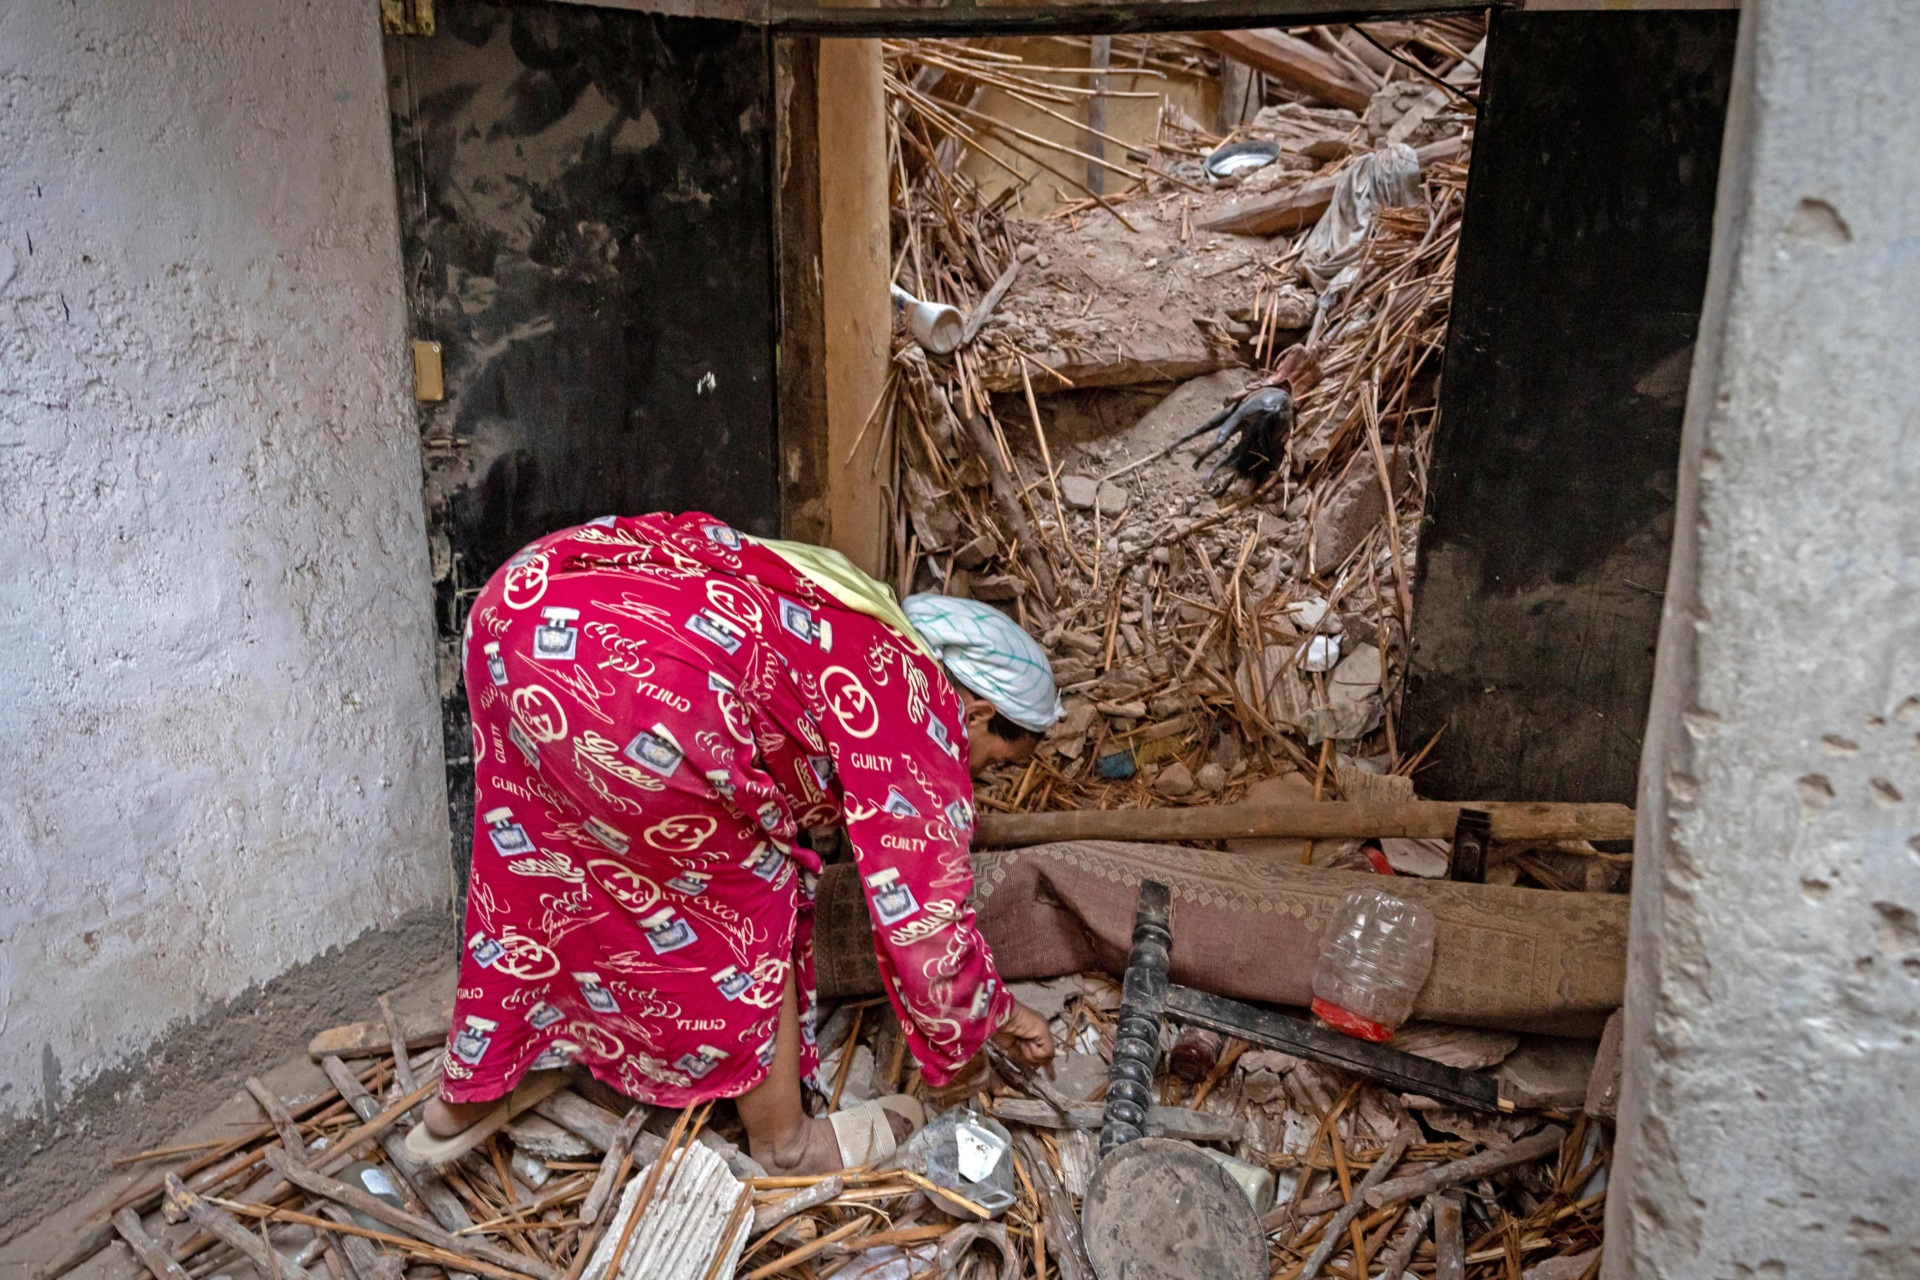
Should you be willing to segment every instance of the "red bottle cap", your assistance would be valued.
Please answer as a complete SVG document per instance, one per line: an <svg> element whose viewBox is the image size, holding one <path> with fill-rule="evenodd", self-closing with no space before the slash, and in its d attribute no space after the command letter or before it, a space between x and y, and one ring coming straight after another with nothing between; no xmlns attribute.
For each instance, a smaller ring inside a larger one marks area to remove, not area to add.
<svg viewBox="0 0 1920 1280"><path fill-rule="evenodd" d="M1394 1028L1362 1017L1345 1008L1316 997L1311 1003L1311 1012L1330 1027L1352 1037L1383 1044L1392 1038Z"/></svg>

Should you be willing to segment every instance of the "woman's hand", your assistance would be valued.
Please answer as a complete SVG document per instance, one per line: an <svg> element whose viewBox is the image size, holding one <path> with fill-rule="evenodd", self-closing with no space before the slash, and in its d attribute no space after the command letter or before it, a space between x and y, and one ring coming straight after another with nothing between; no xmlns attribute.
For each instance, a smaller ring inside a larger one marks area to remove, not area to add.
<svg viewBox="0 0 1920 1280"><path fill-rule="evenodd" d="M1031 1070L1049 1065L1055 1057L1055 1048L1051 1031L1046 1019L1016 999L1008 1016L991 1039L1017 1062Z"/></svg>

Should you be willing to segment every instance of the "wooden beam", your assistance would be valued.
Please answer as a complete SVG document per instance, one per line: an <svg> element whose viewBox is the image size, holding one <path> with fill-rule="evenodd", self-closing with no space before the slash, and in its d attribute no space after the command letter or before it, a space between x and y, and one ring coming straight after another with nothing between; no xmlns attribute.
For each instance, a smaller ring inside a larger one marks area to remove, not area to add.
<svg viewBox="0 0 1920 1280"><path fill-rule="evenodd" d="M1495 840L1632 839L1635 812L1626 805L1516 802L1457 803L1416 801L1383 803L1302 802L1298 803L1252 803L1143 810L1080 810L1046 813L981 815L973 843L979 847L1015 847L1070 840L1166 841L1253 838L1451 838L1461 807L1489 811Z"/></svg>
<svg viewBox="0 0 1920 1280"><path fill-rule="evenodd" d="M1199 224L1202 230L1232 234L1269 236L1295 233L1316 223L1331 204L1338 174L1313 178L1295 187L1230 205L1219 214Z"/></svg>
<svg viewBox="0 0 1920 1280"><path fill-rule="evenodd" d="M1251 67L1296 90L1359 113L1365 112L1371 100L1371 89L1358 83L1341 63L1321 49L1273 28L1250 30L1226 30L1194 33L1199 43Z"/></svg>
<svg viewBox="0 0 1920 1280"><path fill-rule="evenodd" d="M189 1280L188 1273L172 1256L168 1249L146 1232L137 1213L130 1206L119 1211L112 1219L113 1227L156 1280Z"/></svg>
<svg viewBox="0 0 1920 1280"><path fill-rule="evenodd" d="M420 1217L397 1208L363 1190L302 1167L285 1157L278 1148L268 1148L263 1158L280 1175L303 1190L380 1221L424 1243L467 1260L487 1263L542 1280L561 1280L562 1272L534 1258L516 1253L487 1239L470 1236L457 1236Z"/></svg>
<svg viewBox="0 0 1920 1280"><path fill-rule="evenodd" d="M1245 63L1231 56L1223 56L1220 77L1221 95L1214 122L1215 133L1228 135L1258 113L1264 91L1264 78Z"/></svg>
<svg viewBox="0 0 1920 1280"><path fill-rule="evenodd" d="M1175 347L1154 345L1102 351L1040 352L1036 358L1076 388L1124 386L1183 380L1224 369L1244 365L1246 361L1232 348L1210 345L1197 337L1190 346ZM1023 385L1019 360L990 364L982 371L981 384L991 391L1018 391ZM1065 386L1037 368L1030 375L1037 393L1064 390Z"/></svg>
<svg viewBox="0 0 1920 1280"><path fill-rule="evenodd" d="M890 353L890 243L885 102L880 41L832 38L818 42L817 81L820 218L820 270L828 444L827 509L830 544L872 576L884 576L884 539L879 446L884 433L878 421L867 429L886 386Z"/></svg>
<svg viewBox="0 0 1920 1280"><path fill-rule="evenodd" d="M1435 1168L1380 1183L1355 1195L1376 1208L1403 1200L1429 1195L1551 1154L1558 1150L1568 1131L1559 1125L1551 1125L1530 1136L1513 1143L1493 1146L1474 1155Z"/></svg>
<svg viewBox="0 0 1920 1280"><path fill-rule="evenodd" d="M361 1020L321 1031L310 1040L307 1053L316 1063L334 1055L345 1059L385 1052L390 1048L392 1037L384 1020ZM447 1038L451 1014L451 1006L444 1009L406 1014L400 1018L400 1028L409 1050L419 1050L440 1044Z"/></svg>
<svg viewBox="0 0 1920 1280"><path fill-rule="evenodd" d="M1130 0L1071 0L1067 3L1004 3L1000 0L958 0L939 6L843 6L812 0L608 0L560 0L564 3L744 22L768 26L781 34L915 38L935 35L1054 34L1215 29L1260 23L1285 25L1399 16L1416 17L1448 12L1483 13L1488 0L1368 0L1364 7L1334 7L1325 0L1184 0L1180 3L1137 4ZM1615 3L1620 0L1584 0L1588 4ZM1730 6L1735 0L1701 0ZM1661 0L1633 0L1637 7ZM1677 6L1691 0L1665 0Z"/></svg>
<svg viewBox="0 0 1920 1280"><path fill-rule="evenodd" d="M825 318L822 304L820 170L818 111L818 40L803 37L774 40L775 214L780 316L776 431L782 538L823 545L830 542L829 481L831 473L826 385Z"/></svg>
<svg viewBox="0 0 1920 1280"><path fill-rule="evenodd" d="M1194 1025L1242 1039L1260 1048L1277 1050L1385 1083L1392 1088L1483 1111L1500 1110L1498 1080L1490 1074L1456 1068L1411 1053L1355 1038L1315 1023L1171 983L1164 1008L1169 1021Z"/></svg>
<svg viewBox="0 0 1920 1280"><path fill-rule="evenodd" d="M1340 175L1337 170L1284 191L1271 193L1231 205L1200 225L1203 230L1232 234L1269 236L1294 233L1318 221L1330 204ZM1431 143L1415 150L1423 171L1431 165L1455 157L1465 149L1465 142L1460 136Z"/></svg>

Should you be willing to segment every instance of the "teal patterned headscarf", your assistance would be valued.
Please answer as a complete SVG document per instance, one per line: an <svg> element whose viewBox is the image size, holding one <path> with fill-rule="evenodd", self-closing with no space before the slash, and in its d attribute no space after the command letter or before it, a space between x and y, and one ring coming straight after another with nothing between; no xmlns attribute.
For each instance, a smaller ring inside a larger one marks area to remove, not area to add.
<svg viewBox="0 0 1920 1280"><path fill-rule="evenodd" d="M909 596L902 604L908 620L955 680L990 703L1010 721L1035 732L1046 732L1063 714L1048 656L1036 641L1001 611L978 601L929 593Z"/></svg>

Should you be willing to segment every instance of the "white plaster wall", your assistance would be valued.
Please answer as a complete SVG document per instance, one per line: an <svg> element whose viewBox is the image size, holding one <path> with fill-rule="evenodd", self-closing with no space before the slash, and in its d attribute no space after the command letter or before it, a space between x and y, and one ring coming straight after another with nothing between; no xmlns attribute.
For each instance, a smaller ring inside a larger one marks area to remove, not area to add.
<svg viewBox="0 0 1920 1280"><path fill-rule="evenodd" d="M48 1115L71 1088L130 1059L169 1025L450 892L439 713L432 681L430 603L377 9L371 0L265 0L253 4L158 0L0 0L0 1099L0 1116Z"/></svg>
<svg viewBox="0 0 1920 1280"><path fill-rule="evenodd" d="M1908 1277L1920 1275L1920 736L1920 61L1920 7L1911 0L1751 0L1745 10L1721 186L1715 257L1689 401L1678 525L1642 779L1620 1143L1608 1220L1609 1277Z"/></svg>

